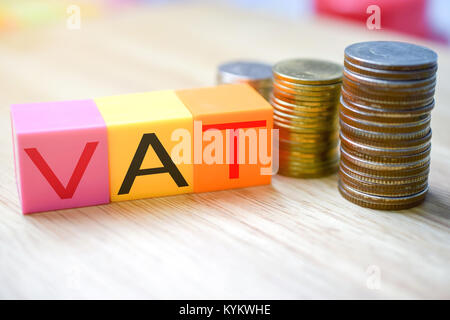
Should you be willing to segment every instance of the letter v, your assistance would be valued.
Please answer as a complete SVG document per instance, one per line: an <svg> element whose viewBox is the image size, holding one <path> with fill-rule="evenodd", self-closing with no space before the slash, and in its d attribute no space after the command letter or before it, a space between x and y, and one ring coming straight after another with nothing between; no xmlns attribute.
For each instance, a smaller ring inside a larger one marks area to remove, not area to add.
<svg viewBox="0 0 450 320"><path fill-rule="evenodd" d="M87 167L93 154L94 153L99 142L88 142L85 147L81 155L69 181L65 188L52 170L36 148L30 148L24 149L27 154L39 170L55 191L61 199L68 199L72 198Z"/></svg>

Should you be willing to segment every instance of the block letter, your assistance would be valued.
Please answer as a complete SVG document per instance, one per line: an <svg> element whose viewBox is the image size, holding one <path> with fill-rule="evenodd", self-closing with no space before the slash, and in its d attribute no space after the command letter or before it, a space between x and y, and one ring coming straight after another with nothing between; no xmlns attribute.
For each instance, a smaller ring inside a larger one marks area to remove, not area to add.
<svg viewBox="0 0 450 320"><path fill-rule="evenodd" d="M36 148L30 148L24 149L27 154L49 183L61 199L68 199L72 198L79 183L96 148L98 144L98 140L97 142L91 142L87 143L82 153L66 187L63 186L61 182L52 170L39 152Z"/></svg>
<svg viewBox="0 0 450 320"><path fill-rule="evenodd" d="M272 129L272 106L252 88L244 83L234 85L222 85L216 87L175 91L177 95L190 111L196 124L201 122L201 134L210 129L220 130L224 140L223 153L227 155L223 164L210 164L203 160L194 162L194 192L219 190L265 184L269 184L271 180L270 175L261 175L261 168L270 167L272 164L263 164L260 158L256 163L239 163L239 152L244 151L247 156L250 150L259 146L251 146L247 144L239 151L239 135L241 131L245 135L245 130ZM201 154L205 155L205 148L209 148L207 143L200 144L196 143L196 155L199 160ZM271 142L267 141L268 150L271 150ZM195 135L200 127L196 125ZM198 142L198 137L194 137L194 141ZM199 152L200 148L203 152Z"/></svg>
<svg viewBox="0 0 450 320"><path fill-rule="evenodd" d="M192 138L193 123L191 114L172 90L146 93L123 95L94 99L106 123L108 135L110 174L110 193L112 201L120 201L193 192L193 168L192 159L187 163L174 164L174 159L169 158L173 148L179 143L172 139L173 132L180 129L186 130ZM189 155L193 154L191 148Z"/></svg>
<svg viewBox="0 0 450 320"><path fill-rule="evenodd" d="M118 194L128 194L136 177L145 175L169 173L172 178L178 187L183 187L188 186L186 181L154 133L149 134L144 134L142 138L128 170ZM163 165L162 167L140 169L142 163L147 152L149 145L151 145Z"/></svg>
<svg viewBox="0 0 450 320"><path fill-rule="evenodd" d="M18 184L19 196L24 214L37 212L109 203L108 151L107 140L107 129L102 117L93 100L76 101L24 104L11 106L11 115L13 134L16 175Z"/></svg>

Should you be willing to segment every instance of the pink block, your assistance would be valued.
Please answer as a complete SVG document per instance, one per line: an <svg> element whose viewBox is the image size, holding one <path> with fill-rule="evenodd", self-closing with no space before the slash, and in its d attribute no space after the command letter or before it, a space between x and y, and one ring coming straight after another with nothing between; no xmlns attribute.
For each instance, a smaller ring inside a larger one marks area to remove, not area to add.
<svg viewBox="0 0 450 320"><path fill-rule="evenodd" d="M109 203L109 185L107 131L106 125L93 100L74 101L11 105L11 116L14 146L14 156L19 197L22 205L23 214L37 212Z"/></svg>

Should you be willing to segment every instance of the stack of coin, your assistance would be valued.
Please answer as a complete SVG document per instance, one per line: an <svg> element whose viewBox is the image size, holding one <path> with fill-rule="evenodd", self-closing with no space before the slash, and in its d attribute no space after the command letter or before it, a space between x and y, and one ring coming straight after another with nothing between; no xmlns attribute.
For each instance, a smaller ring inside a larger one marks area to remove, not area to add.
<svg viewBox="0 0 450 320"><path fill-rule="evenodd" d="M246 61L234 61L219 65L217 76L217 84L247 83L260 93L268 101L272 88L272 66L263 63Z"/></svg>
<svg viewBox="0 0 450 320"><path fill-rule="evenodd" d="M342 66L331 62L308 59L294 59L278 62L273 68L273 92L271 98L271 103L274 109L274 128L279 129L279 174L302 178L310 178L319 177L336 172L338 164L337 149L338 142L337 113L342 77Z"/></svg>
<svg viewBox="0 0 450 320"><path fill-rule="evenodd" d="M434 106L434 93L436 80L437 56L432 50L412 44L396 42L377 41L358 43L349 46L345 49L344 74L339 116L340 124L341 158L339 172L339 189L343 197L361 206L377 209L394 210L406 209L417 205L423 201L428 189L428 176L430 165L431 131L430 125L431 111Z"/></svg>

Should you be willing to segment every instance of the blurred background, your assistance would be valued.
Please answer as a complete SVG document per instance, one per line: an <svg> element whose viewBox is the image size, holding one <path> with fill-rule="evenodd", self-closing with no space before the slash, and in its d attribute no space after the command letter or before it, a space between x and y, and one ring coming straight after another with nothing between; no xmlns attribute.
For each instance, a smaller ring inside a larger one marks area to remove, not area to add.
<svg viewBox="0 0 450 320"><path fill-rule="evenodd" d="M369 14L368 7L375 5L379 7L382 13L381 20L381 29L399 32L421 38L448 44L450 43L450 0L343 0L338 1L332 0L212 0L206 1L209 5L214 2L244 10L258 11L293 20L298 20L308 16L325 16L337 19L343 19L366 25ZM66 18L70 5L77 5L83 13L83 19L96 19L112 13L119 13L127 8L141 6L159 6L176 2L193 2L188 0L0 0L0 33L9 33L26 28L34 28L58 22Z"/></svg>

